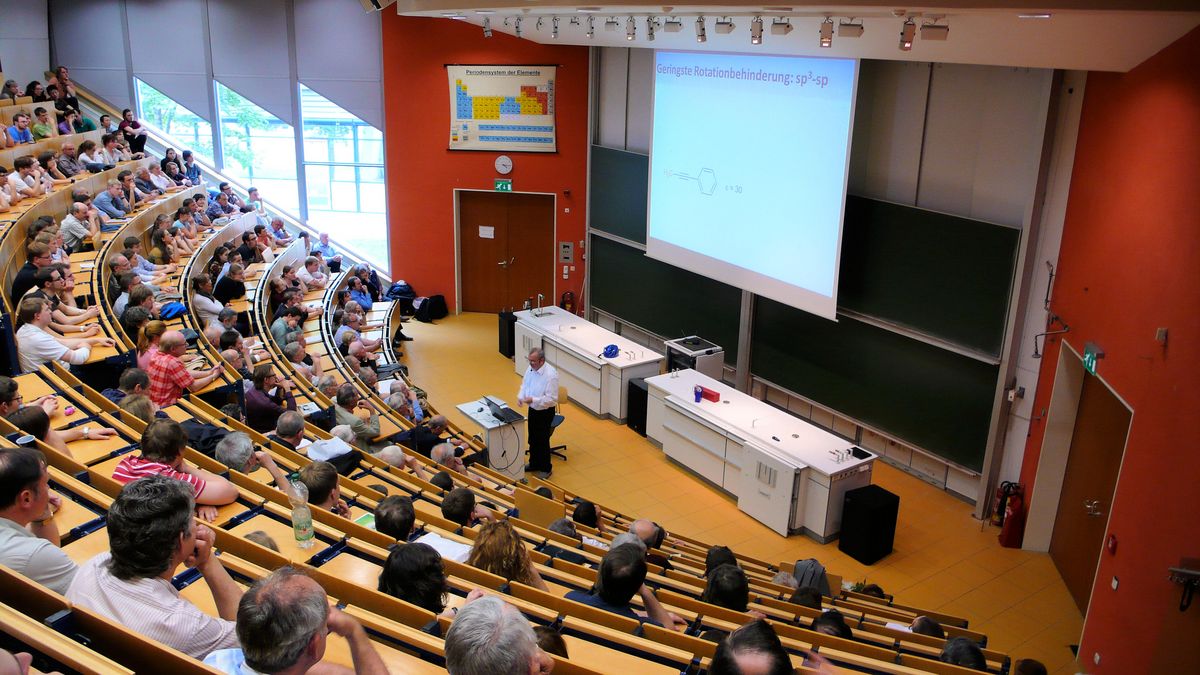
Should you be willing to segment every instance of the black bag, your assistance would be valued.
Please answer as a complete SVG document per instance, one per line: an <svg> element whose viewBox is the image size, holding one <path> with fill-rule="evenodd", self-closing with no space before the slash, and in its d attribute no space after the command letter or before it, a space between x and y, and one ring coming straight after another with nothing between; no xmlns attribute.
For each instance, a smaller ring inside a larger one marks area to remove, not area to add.
<svg viewBox="0 0 1200 675"><path fill-rule="evenodd" d="M415 317L418 321L428 323L445 318L448 314L447 306L443 295L435 295L425 298L419 298L414 304L416 310Z"/></svg>
<svg viewBox="0 0 1200 675"><path fill-rule="evenodd" d="M397 302L400 310L402 314L412 314L414 310L413 302L416 297L415 291L410 285L402 281L398 281L393 283L385 295L386 298Z"/></svg>
<svg viewBox="0 0 1200 675"><path fill-rule="evenodd" d="M215 449L218 443L229 433L227 429L220 428L214 425L194 420L184 420L180 424L187 434L189 446L199 452L211 458L215 458Z"/></svg>

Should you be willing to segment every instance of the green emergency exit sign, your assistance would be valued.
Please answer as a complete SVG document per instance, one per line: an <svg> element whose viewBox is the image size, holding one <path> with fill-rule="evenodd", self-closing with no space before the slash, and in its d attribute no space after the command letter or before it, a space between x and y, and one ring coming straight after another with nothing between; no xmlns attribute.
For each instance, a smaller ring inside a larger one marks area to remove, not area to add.
<svg viewBox="0 0 1200 675"><path fill-rule="evenodd" d="M1097 364L1098 360L1104 357L1104 352L1099 346L1091 342L1085 343L1085 349L1083 357L1083 365L1086 371L1093 375L1096 375Z"/></svg>
<svg viewBox="0 0 1200 675"><path fill-rule="evenodd" d="M494 179L494 191L501 192L512 192L512 179Z"/></svg>

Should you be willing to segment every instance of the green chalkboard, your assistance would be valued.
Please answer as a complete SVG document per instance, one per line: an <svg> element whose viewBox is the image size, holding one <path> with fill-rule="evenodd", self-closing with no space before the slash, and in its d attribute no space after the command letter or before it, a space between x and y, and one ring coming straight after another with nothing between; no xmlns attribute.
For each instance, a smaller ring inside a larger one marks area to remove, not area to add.
<svg viewBox="0 0 1200 675"><path fill-rule="evenodd" d="M646 240L648 180L649 159L647 155L634 153L593 145L591 149L589 218L591 227L633 241L644 244Z"/></svg>
<svg viewBox="0 0 1200 675"><path fill-rule="evenodd" d="M835 323L759 296L754 317L751 368L753 374L970 469L982 469L998 367L846 317Z"/></svg>
<svg viewBox="0 0 1200 675"><path fill-rule="evenodd" d="M736 362L741 295L740 290L717 281L647 257L639 249L599 236L592 235L589 250L591 306L667 338L697 335L723 347L727 364Z"/></svg>
<svg viewBox="0 0 1200 675"><path fill-rule="evenodd" d="M838 295L839 308L895 323L993 357L1000 356L1020 234L1017 229L891 203L851 196L846 201Z"/></svg>

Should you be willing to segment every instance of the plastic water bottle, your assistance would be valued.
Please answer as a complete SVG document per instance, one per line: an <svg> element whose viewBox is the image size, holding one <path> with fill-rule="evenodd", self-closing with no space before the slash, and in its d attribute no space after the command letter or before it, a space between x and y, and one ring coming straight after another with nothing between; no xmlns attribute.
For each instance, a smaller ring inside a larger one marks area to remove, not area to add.
<svg viewBox="0 0 1200 675"><path fill-rule="evenodd" d="M314 543L314 531L311 510L307 502L308 492L307 487L299 481L291 481L290 489L288 495L292 506L291 519L294 533L297 544L301 549L307 549L312 547Z"/></svg>

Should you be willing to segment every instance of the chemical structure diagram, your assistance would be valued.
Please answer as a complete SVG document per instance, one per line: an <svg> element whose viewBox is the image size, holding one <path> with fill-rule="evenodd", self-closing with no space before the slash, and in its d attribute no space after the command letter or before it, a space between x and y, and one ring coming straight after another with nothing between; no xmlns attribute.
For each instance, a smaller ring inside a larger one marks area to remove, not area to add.
<svg viewBox="0 0 1200 675"><path fill-rule="evenodd" d="M700 170L697 175L692 175L685 173L668 170L667 175L683 180L696 181L699 189L703 195L710 196L716 191L717 183L715 172L713 169L705 167Z"/></svg>

